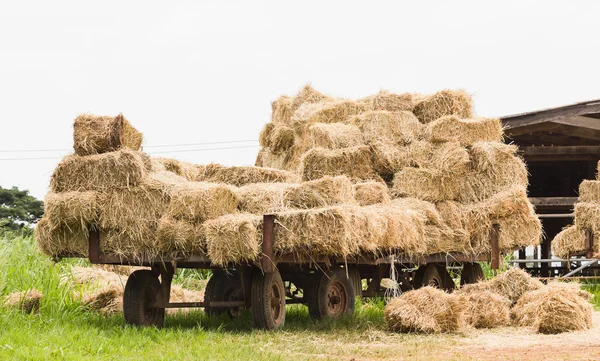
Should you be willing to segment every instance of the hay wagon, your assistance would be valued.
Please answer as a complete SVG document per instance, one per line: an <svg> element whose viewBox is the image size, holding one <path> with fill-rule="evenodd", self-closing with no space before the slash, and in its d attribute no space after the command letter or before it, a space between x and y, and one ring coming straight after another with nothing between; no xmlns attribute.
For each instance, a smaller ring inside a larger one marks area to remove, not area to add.
<svg viewBox="0 0 600 361"><path fill-rule="evenodd" d="M264 215L261 259L253 264L232 264L225 268L216 268L205 254L182 258L147 260L141 261L103 253L100 247L101 232L93 226L89 234L89 259L92 264L127 265L150 267L146 270L137 270L130 275L125 287L123 307L125 323L141 326L162 326L166 308L192 308L203 307L208 315L228 313L232 317L250 308L255 328L270 330L277 329L284 325L287 304L303 304L308 306L310 316L315 319L332 318L353 312L357 293L364 297L383 296L387 289L381 286L382 280L394 272L399 289L404 291L429 285L449 290L454 288L454 283L447 270L448 266L462 266L461 284L473 283L484 276L479 262L491 262L492 269L497 269L500 261L499 238L499 228L495 225L491 228L489 241L491 252L475 256L456 253L435 254L413 258L399 254L379 258L372 255L364 255L343 259L328 257L293 254L278 255L274 253L274 227L276 220L274 215ZM213 274L207 285L203 302L170 303L170 292L172 279L177 268L212 269ZM367 287L363 291L363 279Z"/></svg>

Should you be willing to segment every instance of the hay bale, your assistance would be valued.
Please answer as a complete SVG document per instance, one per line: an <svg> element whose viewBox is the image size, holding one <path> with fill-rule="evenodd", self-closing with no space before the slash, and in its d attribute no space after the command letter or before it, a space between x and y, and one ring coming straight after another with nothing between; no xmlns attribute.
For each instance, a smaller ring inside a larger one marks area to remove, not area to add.
<svg viewBox="0 0 600 361"><path fill-rule="evenodd" d="M252 166L226 166L212 163L205 166L197 181L220 183L224 183L236 186L241 186L252 183L266 183L293 182L298 179L295 174L283 170L271 168L264 168Z"/></svg>
<svg viewBox="0 0 600 361"><path fill-rule="evenodd" d="M269 147L270 145L270 141L272 132L276 125L272 122L270 122L265 124L259 135L259 144L263 147Z"/></svg>
<svg viewBox="0 0 600 361"><path fill-rule="evenodd" d="M321 178L325 176L332 176L345 175L353 179L360 179L365 180L372 179L376 179L376 175L371 165L371 154L368 146L364 146L331 150L320 148L315 148L308 151L304 154L301 161L300 170L303 180L313 180Z"/></svg>
<svg viewBox="0 0 600 361"><path fill-rule="evenodd" d="M105 116L97 116L90 114L81 114L74 120L74 149L76 154L82 156L105 153L115 151L124 148L130 149L136 151L140 149L143 138L142 134L138 131L120 114L115 117Z"/></svg>
<svg viewBox="0 0 600 361"><path fill-rule="evenodd" d="M98 193L94 191L88 191L84 192L69 192L57 193L49 192L46 196L44 202L44 214L53 229L63 226L78 225L82 228L86 228L91 224L95 224L98 219Z"/></svg>
<svg viewBox="0 0 600 361"><path fill-rule="evenodd" d="M52 225L57 221L52 221L48 218L44 216L37 224L34 233L34 237L36 241L38 248L45 254L52 257L64 255L68 255L84 257L88 257L88 241L89 235L87 227L82 227L81 224L74 224L70 226L65 225L57 227Z"/></svg>
<svg viewBox="0 0 600 361"><path fill-rule="evenodd" d="M564 287L543 287L543 288L525 293L519 300L512 310L512 314L515 324L521 326L529 326L538 332L546 334L554 334L578 330L583 330L591 328L592 324L592 320L593 308L586 298L581 297L579 293Z"/></svg>
<svg viewBox="0 0 600 361"><path fill-rule="evenodd" d="M488 118L480 118L462 119L454 115L442 117L427 124L425 131L426 137L429 141L437 143L442 142L457 142L464 146L469 146L479 141L492 142L502 142L503 138L502 122L498 119Z"/></svg>
<svg viewBox="0 0 600 361"><path fill-rule="evenodd" d="M370 144L377 142L391 142L400 145L406 145L419 138L423 130L423 126L419 121L411 112L403 111L398 112L382 111L369 111L350 118L348 122L357 126L362 132L365 141Z"/></svg>
<svg viewBox="0 0 600 361"><path fill-rule="evenodd" d="M596 180L583 180L579 187L579 201L582 202L600 203L600 181Z"/></svg>
<svg viewBox="0 0 600 361"><path fill-rule="evenodd" d="M451 174L434 169L420 168L405 168L395 174L391 191L393 197L413 197L432 202L440 202L450 200L454 200L459 197L460 179Z"/></svg>
<svg viewBox="0 0 600 361"><path fill-rule="evenodd" d="M466 297L466 305L465 320L467 324L477 328L492 328L510 325L511 320L510 315L510 308L511 302L506 298L490 291L484 290L471 292Z"/></svg>
<svg viewBox="0 0 600 361"><path fill-rule="evenodd" d="M465 310L465 304L462 298L429 286L404 293L399 297L391 301L385 308L384 315L389 327L394 331L405 332L454 332L459 331L464 328L464 319L463 314Z"/></svg>
<svg viewBox="0 0 600 361"><path fill-rule="evenodd" d="M455 115L461 118L471 118L473 114L471 96L463 90L458 90L454 91L450 90L442 90L432 95L420 97L413 108L413 112L418 119L423 123L429 123L444 116Z"/></svg>
<svg viewBox="0 0 600 361"><path fill-rule="evenodd" d="M297 127L303 124L344 122L351 117L366 111L368 109L363 105L351 100L336 100L332 101L325 101L317 103L306 103L300 106L293 114L291 120L292 124Z"/></svg>
<svg viewBox="0 0 600 361"><path fill-rule="evenodd" d="M181 161L174 159L157 157L153 157L151 160L152 167L152 171L156 173L170 172L182 177L190 181L197 181L203 169L203 166Z"/></svg>
<svg viewBox="0 0 600 361"><path fill-rule="evenodd" d="M377 204L388 204L392 202L390 197L388 188L386 184L382 182L372 181L367 182L357 183L353 185L354 197L358 204L362 206L372 205Z"/></svg>
<svg viewBox="0 0 600 361"><path fill-rule="evenodd" d="M209 219L213 219L223 215L235 212L240 200L232 187L225 184L202 182L194 182L178 188L173 191L170 202L168 206L167 214L172 218L199 222L203 222Z"/></svg>
<svg viewBox="0 0 600 361"><path fill-rule="evenodd" d="M52 192L83 191L104 191L116 189L126 189L138 185L145 176L151 170L150 160L144 153L126 150L87 156L69 155L62 160L52 174L50 186Z"/></svg>
<svg viewBox="0 0 600 361"><path fill-rule="evenodd" d="M279 154L283 153L287 151L294 145L295 141L295 136L294 131L291 127L283 126L274 126L269 136L268 145L271 151L275 154Z"/></svg>
<svg viewBox="0 0 600 361"><path fill-rule="evenodd" d="M365 240L370 240L369 242L375 245L378 252L402 253L411 256L420 256L427 253L426 230L426 217L418 210L403 207L393 203L389 206L383 205L374 205L361 208L363 213L367 220L367 224L368 236L361 236Z"/></svg>
<svg viewBox="0 0 600 361"><path fill-rule="evenodd" d="M272 123L278 123L289 124L292 113L292 98L285 95L283 95L276 100L271 103L272 107L272 114L271 119Z"/></svg>
<svg viewBox="0 0 600 361"><path fill-rule="evenodd" d="M411 111L414 105L413 102L413 97L411 93L398 94L392 93L388 91L382 90L376 94L356 101L363 104L368 108L377 111L390 111L394 112L403 111Z"/></svg>
<svg viewBox="0 0 600 361"><path fill-rule="evenodd" d="M567 258L578 253L584 252L586 250L585 241L586 237L585 230L574 225L565 227L560 233L559 232L551 242L552 252L557 256L563 258ZM598 242L594 242L594 252L596 253L600 252L600 248Z"/></svg>
<svg viewBox="0 0 600 361"><path fill-rule="evenodd" d="M5 297L4 302L4 307L18 309L28 314L33 313L39 312L40 304L43 297L42 293L36 289L28 289L30 290L15 292L11 293Z"/></svg>
<svg viewBox="0 0 600 361"><path fill-rule="evenodd" d="M539 281L533 278L523 270L515 268L512 268L488 281L480 282L463 286L457 293L465 295L486 290L495 293L508 299L513 305L527 292L537 290L543 287L543 284Z"/></svg>
<svg viewBox="0 0 600 361"><path fill-rule="evenodd" d="M584 202L580 202L575 204L574 209L575 221L575 225L582 230L589 229L595 232L600 231L600 203Z"/></svg>
<svg viewBox="0 0 600 361"><path fill-rule="evenodd" d="M206 242L203 230L202 225L197 223L172 218L168 216L164 216L159 220L156 235L156 247L164 252L179 252L183 254L196 254L206 251Z"/></svg>
<svg viewBox="0 0 600 361"><path fill-rule="evenodd" d="M236 263L250 262L257 260L261 250L262 240L262 232L260 228L262 225L262 217L254 215L241 213L243 214L230 214L208 221L203 224L203 231L206 237L207 249L207 253L213 264L217 266L226 266L229 262Z"/></svg>
<svg viewBox="0 0 600 361"><path fill-rule="evenodd" d="M340 123L333 123L329 124L321 123L317 123L309 126L305 140L305 147L310 148L314 148L319 147L329 149L336 149L352 147L364 145L363 135L357 126Z"/></svg>
<svg viewBox="0 0 600 361"><path fill-rule="evenodd" d="M333 101L332 98L319 92L312 88L311 84L307 84L297 93L291 101L290 110L292 113L305 104L317 103L324 102ZM283 98L278 98L282 101L278 104L284 104L287 102L285 100L281 100Z"/></svg>
<svg viewBox="0 0 600 361"><path fill-rule="evenodd" d="M255 183L253 184L249 184L239 188L237 192L239 199L238 209L242 212L256 214L266 214L280 211L286 208L284 201L284 194L292 185L288 183Z"/></svg>
<svg viewBox="0 0 600 361"><path fill-rule="evenodd" d="M280 169L285 170L291 170L287 168L286 159L290 153L278 154L274 154L271 150L267 148L263 148L258 152L257 158L255 162L255 166L259 167Z"/></svg>

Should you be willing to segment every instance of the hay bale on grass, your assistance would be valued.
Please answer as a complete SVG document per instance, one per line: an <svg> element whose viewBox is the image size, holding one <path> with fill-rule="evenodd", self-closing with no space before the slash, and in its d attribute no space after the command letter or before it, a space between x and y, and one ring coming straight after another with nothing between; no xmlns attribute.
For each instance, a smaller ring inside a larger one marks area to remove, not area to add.
<svg viewBox="0 0 600 361"><path fill-rule="evenodd" d="M86 156L71 155L67 156L60 162L52 175L50 185L51 191L57 193L71 191L106 191L116 189L127 189L138 185L151 169L149 157L143 153L129 150L120 150L115 152Z"/></svg>
<svg viewBox="0 0 600 361"><path fill-rule="evenodd" d="M213 264L219 266L226 266L229 262L238 263L249 262L257 260L261 250L262 240L262 232L260 228L262 225L262 217L254 215L241 213L243 214L230 214L208 221L203 224L203 231L206 237L207 249L207 253Z"/></svg>
<svg viewBox="0 0 600 361"><path fill-rule="evenodd" d="M377 204L387 204L391 203L391 199L389 193L388 187L385 183L376 181L371 181L367 182L358 183L353 185L354 197L360 206L365 206Z"/></svg>
<svg viewBox="0 0 600 361"><path fill-rule="evenodd" d="M413 112L418 119L423 123L428 123L444 116L455 115L461 118L471 118L473 114L471 96L463 90L458 90L454 91L450 90L442 90L432 95L426 96L422 96L416 100L416 103L413 109Z"/></svg>
<svg viewBox="0 0 600 361"><path fill-rule="evenodd" d="M466 295L465 301L467 305L465 315L465 320L467 324L477 328L492 328L510 325L511 320L510 315L510 308L511 302L506 298L490 291L484 290L472 292Z"/></svg>
<svg viewBox="0 0 600 361"><path fill-rule="evenodd" d="M543 287L543 284L539 281L533 278L523 270L515 268L512 268L507 271L495 277L488 281L480 282L463 286L457 293L465 295L486 290L495 293L508 299L513 305L527 292L537 290Z"/></svg>
<svg viewBox="0 0 600 361"><path fill-rule="evenodd" d="M124 148L130 149L136 151L140 149L143 138L142 134L138 131L120 114L115 117L105 116L97 116L90 114L81 114L74 120L74 150L77 155L84 156L115 151Z"/></svg>
<svg viewBox="0 0 600 361"><path fill-rule="evenodd" d="M98 219L98 193L94 191L87 191L83 192L69 192L57 193L49 192L46 196L44 202L44 215L52 228L58 228L63 226L67 227L70 225L78 225L82 228L86 228L91 224L95 224Z"/></svg>
<svg viewBox="0 0 600 361"><path fill-rule="evenodd" d="M317 123L309 126L305 140L305 148L314 148L319 147L329 149L336 149L352 147L364 145L363 135L358 127L351 125L339 123L333 123L329 124L321 123Z"/></svg>
<svg viewBox="0 0 600 361"><path fill-rule="evenodd" d="M266 183L289 182L293 182L297 180L297 175L283 170L271 168L264 168L252 166L225 166L218 164L210 164L205 166L197 181L211 182L216 183L224 183L236 186L241 186L252 183Z"/></svg>
<svg viewBox="0 0 600 361"><path fill-rule="evenodd" d="M384 315L389 327L394 331L403 332L422 332L431 333L460 331L464 326L464 319L463 314L465 310L465 303L461 298L432 287L424 287L419 289L407 292L403 294L399 297L389 302L384 311Z"/></svg>
<svg viewBox="0 0 600 361"><path fill-rule="evenodd" d="M423 126L419 121L411 112L403 111L398 112L382 111L369 111L351 118L347 121L351 124L357 125L363 135L364 139L367 143L384 142L388 141L400 145L406 145L419 138L423 130Z"/></svg>
<svg viewBox="0 0 600 361"><path fill-rule="evenodd" d="M502 142L503 136L502 125L500 119L486 118L480 118L462 119L454 115L450 115L437 119L427 124L425 131L426 137L429 141L437 143L442 142L457 142L464 146L469 146L479 141L492 142Z"/></svg>
<svg viewBox="0 0 600 361"><path fill-rule="evenodd" d="M580 296L579 292L571 290L565 287L543 287L543 288L525 293L519 300L512 310L512 314L515 324L521 326L530 326L538 332L546 334L554 334L571 331L589 329L592 325L592 316L593 310L591 305L586 298Z"/></svg>
<svg viewBox="0 0 600 361"><path fill-rule="evenodd" d="M202 182L193 182L173 190L167 212L168 216L178 219L200 222L234 212L239 204L239 198L233 188L225 184Z"/></svg>
<svg viewBox="0 0 600 361"><path fill-rule="evenodd" d="M397 94L382 90L375 95L359 99L357 102L365 105L367 109L371 109L377 111L390 111L394 112L401 111L411 111L414 105L413 102L413 96L409 93Z"/></svg>
<svg viewBox="0 0 600 361"><path fill-rule="evenodd" d="M33 312L35 313L39 312L40 303L44 295L36 289L28 289L30 290L15 292L11 293L5 297L4 302L4 307L18 309L24 312L29 314Z"/></svg>
<svg viewBox="0 0 600 361"><path fill-rule="evenodd" d="M376 179L377 177L371 165L371 154L368 146L355 147L332 150L321 148L315 148L306 152L302 158L300 167L300 171L303 180L313 180L328 176L346 175L352 179L360 179L365 180L372 179Z"/></svg>

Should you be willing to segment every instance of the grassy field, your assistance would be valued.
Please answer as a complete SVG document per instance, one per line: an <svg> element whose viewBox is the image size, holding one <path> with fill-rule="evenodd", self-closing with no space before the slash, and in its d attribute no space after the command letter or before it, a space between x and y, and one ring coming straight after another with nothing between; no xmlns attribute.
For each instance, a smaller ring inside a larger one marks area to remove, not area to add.
<svg viewBox="0 0 600 361"><path fill-rule="evenodd" d="M476 353L472 355L466 352L473 337L488 337L486 333L474 333L432 336L424 335L401 335L387 332L383 320L383 300L376 300L357 304L357 311L354 316L330 322L312 322L303 306L289 306L285 329L275 332L252 331L249 314L238 319L206 317L201 310L167 316L166 325L163 329L146 328L142 329L126 326L120 315L105 317L84 309L73 294L80 290L67 280L73 265L85 265L84 261L64 261L55 263L38 253L32 240L27 237L17 237L0 242L0 295L4 296L12 292L36 288L44 294L39 313L26 314L21 311L0 307L0 360L81 360L146 359L169 360L309 360L319 359L346 360L397 359L425 360L434 357L446 359L480 359ZM195 285L199 282L188 282L203 275L191 273L179 278L177 282ZM588 285L590 289L598 293L598 285Z"/></svg>

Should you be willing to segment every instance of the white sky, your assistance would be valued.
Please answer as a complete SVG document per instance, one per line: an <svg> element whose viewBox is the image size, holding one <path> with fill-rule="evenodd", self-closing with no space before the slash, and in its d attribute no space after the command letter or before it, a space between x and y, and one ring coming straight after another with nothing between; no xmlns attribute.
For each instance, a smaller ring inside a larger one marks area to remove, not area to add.
<svg viewBox="0 0 600 361"><path fill-rule="evenodd" d="M82 111L111 116L122 112L145 136L145 145L179 144L256 139L264 123L270 120L270 102L283 93L292 95L306 83L334 96L354 98L368 95L381 90L431 93L443 88L464 88L473 94L478 115L499 116L600 98L600 1L436 1L294 1L170 1L4 1L0 2L0 186L28 189L39 199L46 194L50 175L59 159L12 161L5 158L62 156L66 152L4 152L8 150L72 148L72 120ZM216 162L233 165L252 165L259 147L163 155L198 163ZM205 146L226 147L232 144Z"/></svg>

